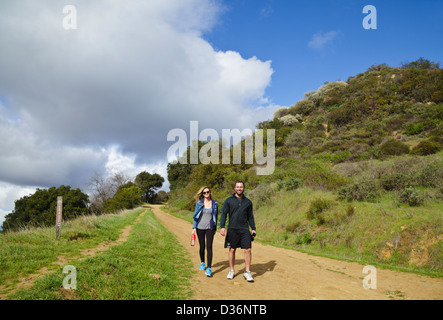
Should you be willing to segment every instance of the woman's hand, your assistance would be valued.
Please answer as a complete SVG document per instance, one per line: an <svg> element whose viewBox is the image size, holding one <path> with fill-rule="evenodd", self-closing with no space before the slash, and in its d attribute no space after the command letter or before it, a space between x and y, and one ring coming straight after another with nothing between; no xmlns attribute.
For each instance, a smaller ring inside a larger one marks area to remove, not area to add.
<svg viewBox="0 0 443 320"><path fill-rule="evenodd" d="M192 235L196 234L196 229L194 228L192 232Z"/></svg>

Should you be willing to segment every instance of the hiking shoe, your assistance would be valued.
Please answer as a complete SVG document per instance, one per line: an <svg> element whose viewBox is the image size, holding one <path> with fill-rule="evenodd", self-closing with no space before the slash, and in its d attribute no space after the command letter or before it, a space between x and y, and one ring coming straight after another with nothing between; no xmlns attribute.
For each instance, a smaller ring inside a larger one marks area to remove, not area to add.
<svg viewBox="0 0 443 320"><path fill-rule="evenodd" d="M205 276L212 277L211 268L208 267L206 270L205 274L207 275Z"/></svg>
<svg viewBox="0 0 443 320"><path fill-rule="evenodd" d="M248 271L243 274L243 275L245 279L249 282L254 282L254 280L252 276L250 271Z"/></svg>
<svg viewBox="0 0 443 320"><path fill-rule="evenodd" d="M234 277L234 272L235 274L234 270L230 270L227 276L227 279L232 280Z"/></svg>
<svg viewBox="0 0 443 320"><path fill-rule="evenodd" d="M203 261L200 266L200 270L205 270L206 269L205 264Z"/></svg>

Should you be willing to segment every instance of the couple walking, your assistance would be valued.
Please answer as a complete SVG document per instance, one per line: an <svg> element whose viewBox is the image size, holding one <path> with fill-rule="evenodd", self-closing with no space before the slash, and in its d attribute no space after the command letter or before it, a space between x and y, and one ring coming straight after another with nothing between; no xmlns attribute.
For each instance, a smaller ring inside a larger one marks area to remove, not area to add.
<svg viewBox="0 0 443 320"><path fill-rule="evenodd" d="M236 248L244 249L245 267L244 278L250 282L254 281L250 271L251 260L252 256L251 253L252 241L256 234L255 225L252 207L252 202L243 194L245 187L243 182L240 181L235 183L235 193L225 200L222 210L220 225L221 229L220 234L226 237L224 247L229 249L228 259L229 259L230 270L227 277L229 279L233 279L235 274L234 269ZM197 202L193 218L193 234L197 233L200 249L199 251L201 262L200 270L206 270L206 275L210 277L212 276L211 270L213 253L212 247L213 243L213 239L216 232L218 212L218 203L212 199L210 187L204 187L196 194ZM229 216L229 224L228 229L226 232L225 223ZM207 252L207 265L205 265L205 248ZM250 226L252 230L252 235L249 230Z"/></svg>

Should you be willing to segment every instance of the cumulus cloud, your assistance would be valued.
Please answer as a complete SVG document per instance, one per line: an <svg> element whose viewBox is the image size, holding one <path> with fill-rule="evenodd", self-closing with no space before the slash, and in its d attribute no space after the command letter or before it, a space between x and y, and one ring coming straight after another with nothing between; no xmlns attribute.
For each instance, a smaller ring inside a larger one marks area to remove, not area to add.
<svg viewBox="0 0 443 320"><path fill-rule="evenodd" d="M319 32L313 35L309 43L308 42L308 47L315 50L320 50L322 49L329 44L330 44L340 35L340 31L329 31L327 32Z"/></svg>
<svg viewBox="0 0 443 320"><path fill-rule="evenodd" d="M75 0L69 2L77 8L77 30L63 29L63 4L56 0L24 1L5 1L0 4L0 42L2 46L0 57L0 146L3 151L0 155L0 181L20 186L82 185L95 171L108 172L120 168L132 173L139 169L148 168L166 174L167 151L171 144L167 142L167 133L174 128L188 129L190 121L197 120L202 128L212 128L220 132L224 128L254 129L258 122L269 119L277 107L266 101L265 90L270 84L273 72L270 61L262 61L256 57L244 57L233 51L216 51L203 37L217 22L222 8L216 1L204 0L121 1L97 0L93 1Z"/></svg>

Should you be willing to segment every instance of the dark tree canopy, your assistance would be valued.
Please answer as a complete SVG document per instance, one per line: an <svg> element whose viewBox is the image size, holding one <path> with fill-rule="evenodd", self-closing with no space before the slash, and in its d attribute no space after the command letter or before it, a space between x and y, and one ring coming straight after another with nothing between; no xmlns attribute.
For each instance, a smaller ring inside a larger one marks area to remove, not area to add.
<svg viewBox="0 0 443 320"><path fill-rule="evenodd" d="M76 217L80 215L88 214L88 208L87 206L89 201L88 196L79 189L71 189L71 187L62 185L58 188L52 187L48 189L37 189L35 193L31 195L22 197L21 199L15 201L15 207L12 213L8 214L2 226L2 230L16 230L24 226L47 226L54 225L56 217L57 197L62 195L63 199L63 219L68 220Z"/></svg>
<svg viewBox="0 0 443 320"><path fill-rule="evenodd" d="M135 181L135 185L141 189L141 201L152 203L155 198L157 189L162 187L164 180L164 178L158 174L150 174L149 172L143 171L137 175Z"/></svg>

